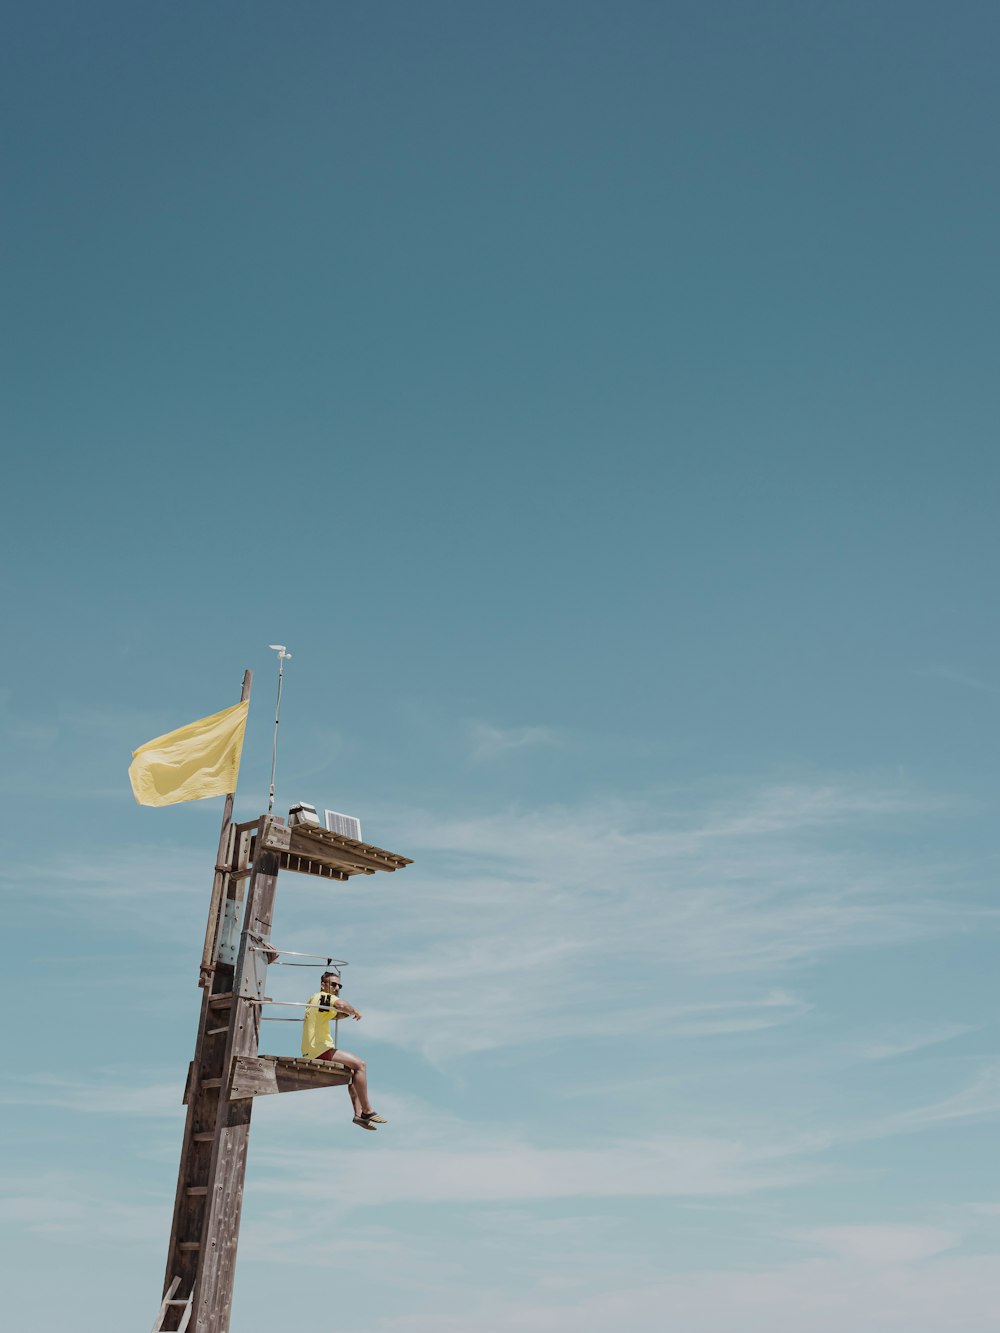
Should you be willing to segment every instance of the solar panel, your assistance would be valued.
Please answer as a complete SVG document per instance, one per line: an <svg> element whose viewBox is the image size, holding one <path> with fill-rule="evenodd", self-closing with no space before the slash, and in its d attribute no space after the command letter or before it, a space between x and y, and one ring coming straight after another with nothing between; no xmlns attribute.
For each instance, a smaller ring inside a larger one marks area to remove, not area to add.
<svg viewBox="0 0 1000 1333"><path fill-rule="evenodd" d="M330 810L324 810L325 824L327 830L358 841L362 841L361 823L357 818L338 812Z"/></svg>

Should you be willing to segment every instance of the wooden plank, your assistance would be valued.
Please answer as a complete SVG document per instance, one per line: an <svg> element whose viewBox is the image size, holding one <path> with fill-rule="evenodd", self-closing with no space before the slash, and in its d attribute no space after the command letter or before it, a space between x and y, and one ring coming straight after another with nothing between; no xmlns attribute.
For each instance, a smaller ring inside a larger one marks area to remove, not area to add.
<svg viewBox="0 0 1000 1333"><path fill-rule="evenodd" d="M351 1083L353 1075L346 1067L327 1061L319 1062L285 1061L277 1059L275 1069L275 1074L278 1093L282 1093L320 1087L345 1086Z"/></svg>
<svg viewBox="0 0 1000 1333"><path fill-rule="evenodd" d="M412 863L409 859L369 844L358 842L313 826L299 825L288 831L290 835L287 850L289 854L343 869L350 873L362 873L367 870L394 871Z"/></svg>
<svg viewBox="0 0 1000 1333"><path fill-rule="evenodd" d="M352 1074L342 1065L332 1062L269 1056L257 1057L240 1056L234 1060L229 1096L232 1100L322 1087L343 1086L351 1082Z"/></svg>
<svg viewBox="0 0 1000 1333"><path fill-rule="evenodd" d="M253 1057L236 1057L230 1082L229 1093L230 1100L236 1100L275 1093L278 1091L273 1065L270 1061Z"/></svg>

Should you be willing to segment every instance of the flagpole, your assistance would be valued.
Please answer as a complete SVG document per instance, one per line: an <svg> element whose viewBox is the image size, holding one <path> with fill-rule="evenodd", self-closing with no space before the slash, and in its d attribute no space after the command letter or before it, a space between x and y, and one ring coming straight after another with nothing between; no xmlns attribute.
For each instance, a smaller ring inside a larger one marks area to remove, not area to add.
<svg viewBox="0 0 1000 1333"><path fill-rule="evenodd" d="M272 755L271 774L269 792L268 813L270 814L273 808L275 789L275 777L280 709L284 660L290 660L292 655L288 653L285 646L271 644L270 648L278 653L278 673L277 696Z"/></svg>
<svg viewBox="0 0 1000 1333"><path fill-rule="evenodd" d="M214 968L214 957L222 895L227 875L225 868L227 846L234 804L235 792L225 794L225 798L218 850L199 979L199 985L204 988L208 985ZM244 671L240 703L249 700L253 676L251 668Z"/></svg>

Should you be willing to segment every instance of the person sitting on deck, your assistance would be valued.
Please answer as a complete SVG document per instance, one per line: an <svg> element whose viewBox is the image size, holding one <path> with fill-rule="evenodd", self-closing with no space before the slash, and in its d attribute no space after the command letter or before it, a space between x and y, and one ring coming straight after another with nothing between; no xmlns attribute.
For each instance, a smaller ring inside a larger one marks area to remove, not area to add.
<svg viewBox="0 0 1000 1333"><path fill-rule="evenodd" d="M372 1109L368 1096L365 1062L358 1057L337 1047L330 1029L331 1019L349 1017L359 1021L363 1015L352 1006L339 998L342 982L338 973L326 972L321 979L321 991L311 997L305 1012L302 1035L302 1053L305 1058L335 1061L348 1069L353 1076L348 1088L354 1111L353 1123L373 1132L377 1123L388 1123Z"/></svg>

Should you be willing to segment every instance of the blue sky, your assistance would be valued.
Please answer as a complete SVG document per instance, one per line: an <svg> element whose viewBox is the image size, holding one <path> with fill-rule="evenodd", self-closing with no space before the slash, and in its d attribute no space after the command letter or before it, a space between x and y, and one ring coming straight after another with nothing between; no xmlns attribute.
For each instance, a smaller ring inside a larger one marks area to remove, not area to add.
<svg viewBox="0 0 1000 1333"><path fill-rule="evenodd" d="M0 82L7 111L2 704L10 1053L2 1097L9 1154L1 1183L8 1308L36 1328L117 1331L152 1322L160 1290L198 998L195 981L222 801L140 810L125 779L132 747L236 700L244 666L256 671L237 812L249 819L266 807L275 665L268 642L289 644L276 806L304 799L360 815L366 838L415 858L404 873L342 888L283 878L274 935L287 949L331 949L350 959L348 995L366 1015L352 1035L389 1126L361 1136L339 1091L263 1100L255 1110L233 1328L248 1333L330 1318L348 1333L548 1333L677 1328L689 1333L986 1333L1000 1288L999 1067L996 1051L997 575L998 13L990 4L519 3L75 5L62 0L10 10ZM272 992L293 1000L313 986L288 969ZM272 1025L270 1049L294 1049L292 1025Z"/></svg>

